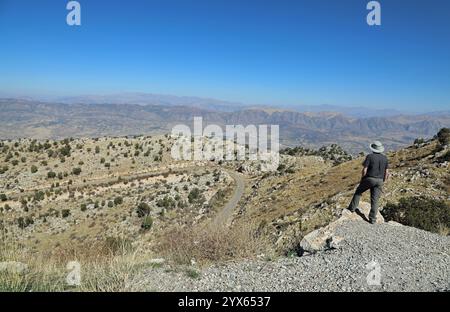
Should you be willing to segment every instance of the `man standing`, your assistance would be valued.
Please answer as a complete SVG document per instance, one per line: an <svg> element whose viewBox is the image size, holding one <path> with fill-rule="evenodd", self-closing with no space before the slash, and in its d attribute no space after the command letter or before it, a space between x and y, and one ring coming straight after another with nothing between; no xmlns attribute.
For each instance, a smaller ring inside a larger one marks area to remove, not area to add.
<svg viewBox="0 0 450 312"><path fill-rule="evenodd" d="M370 189L371 197L371 208L369 216L369 222L372 224L376 223L376 218L378 210L378 201L382 191L383 182L387 181L389 173L388 170L388 158L383 154L384 148L380 141L375 141L369 146L373 153L368 155L363 163L362 178L358 187L348 208L351 212L355 212L358 207L361 196L364 192Z"/></svg>

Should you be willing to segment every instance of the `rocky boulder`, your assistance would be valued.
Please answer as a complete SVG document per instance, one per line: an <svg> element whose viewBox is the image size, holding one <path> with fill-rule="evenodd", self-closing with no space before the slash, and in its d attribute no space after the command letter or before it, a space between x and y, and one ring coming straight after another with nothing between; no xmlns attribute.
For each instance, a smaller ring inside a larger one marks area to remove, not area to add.
<svg viewBox="0 0 450 312"><path fill-rule="evenodd" d="M300 243L300 247L302 251L311 253L335 248L339 248L339 243L346 238L335 235L336 230L342 223L351 221L358 222L368 222L368 218L370 210L370 204L362 201L357 212L353 213L346 209L343 210L340 218L326 226L311 232L302 239ZM377 218L377 223L384 223L384 218L378 211Z"/></svg>

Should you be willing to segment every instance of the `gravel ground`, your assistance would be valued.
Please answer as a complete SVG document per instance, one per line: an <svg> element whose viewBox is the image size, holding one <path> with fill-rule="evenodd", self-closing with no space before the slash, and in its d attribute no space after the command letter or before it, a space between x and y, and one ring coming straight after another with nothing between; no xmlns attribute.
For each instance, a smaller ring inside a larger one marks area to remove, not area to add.
<svg viewBox="0 0 450 312"><path fill-rule="evenodd" d="M201 269L195 268L199 273L199 277L193 276L189 277L186 272L193 268L169 271L167 265L160 268L146 269L133 285L136 290L153 291L450 291L450 238L409 227L384 224L371 225L362 221L347 221L337 229L336 234L345 238L338 249L292 258L281 258L274 261L252 260L215 265ZM376 273L377 267L365 267L374 260L379 264L380 284L376 286L376 281L369 284L366 279L370 272Z"/></svg>

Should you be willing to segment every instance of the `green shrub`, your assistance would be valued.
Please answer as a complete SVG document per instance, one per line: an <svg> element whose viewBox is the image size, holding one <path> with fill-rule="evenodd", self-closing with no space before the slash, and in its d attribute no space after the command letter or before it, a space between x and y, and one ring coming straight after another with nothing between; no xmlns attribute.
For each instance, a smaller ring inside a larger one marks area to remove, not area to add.
<svg viewBox="0 0 450 312"><path fill-rule="evenodd" d="M51 179L56 177L56 173L52 171L50 171L47 173L47 177L50 179Z"/></svg>
<svg viewBox="0 0 450 312"><path fill-rule="evenodd" d="M280 164L277 169L277 171L283 171L286 167L286 165L284 164Z"/></svg>
<svg viewBox="0 0 450 312"><path fill-rule="evenodd" d="M33 219L30 217L28 216L24 218L23 217L19 217L17 220L17 221L19 228L23 229L34 223Z"/></svg>
<svg viewBox="0 0 450 312"><path fill-rule="evenodd" d="M143 220L141 225L142 229L146 230L146 231L150 230L153 224L153 220L151 216L146 216Z"/></svg>
<svg viewBox="0 0 450 312"><path fill-rule="evenodd" d="M87 205L85 203L81 204L81 208L80 206L81 211L83 211L83 212L87 210Z"/></svg>
<svg viewBox="0 0 450 312"><path fill-rule="evenodd" d="M68 209L63 209L61 212L62 219L63 218L65 218L69 216L70 214L70 210Z"/></svg>
<svg viewBox="0 0 450 312"><path fill-rule="evenodd" d="M59 152L61 155L69 157L71 154L71 147L69 145L65 145L65 146L59 149Z"/></svg>
<svg viewBox="0 0 450 312"><path fill-rule="evenodd" d="M0 174L2 174L8 171L9 167L8 169L8 166L4 166L0 168Z"/></svg>
<svg viewBox="0 0 450 312"><path fill-rule="evenodd" d="M149 214L150 212L150 208L148 204L143 202L139 204L137 208L137 213L139 217L143 217Z"/></svg>
<svg viewBox="0 0 450 312"><path fill-rule="evenodd" d="M408 197L406 198L401 198L398 204L388 203L381 212L387 221L392 220L404 224L432 232L438 233L446 229L450 229L450 206L445 201L424 197Z"/></svg>
<svg viewBox="0 0 450 312"><path fill-rule="evenodd" d="M191 190L188 196L189 203L193 203L194 202L199 198L200 194L200 192L198 188L193 188L195 189Z"/></svg>
<svg viewBox="0 0 450 312"><path fill-rule="evenodd" d="M113 201L108 201L107 207L108 206L110 208L112 208L114 205Z"/></svg>
<svg viewBox="0 0 450 312"><path fill-rule="evenodd" d="M0 200L4 202L5 201L7 201L7 196L3 193L1 194L0 195Z"/></svg>
<svg viewBox="0 0 450 312"><path fill-rule="evenodd" d="M441 145L445 145L450 144L450 128L443 128L438 132L437 137Z"/></svg>
<svg viewBox="0 0 450 312"><path fill-rule="evenodd" d="M157 201L157 203L156 203L158 207L170 208L174 208L176 207L176 203L171 197L167 196L164 197L164 198Z"/></svg>
<svg viewBox="0 0 450 312"><path fill-rule="evenodd" d="M123 201L122 197L119 196L114 199L114 203L115 205L119 205L123 203Z"/></svg>
<svg viewBox="0 0 450 312"><path fill-rule="evenodd" d="M45 197L45 193L42 191L36 191L34 195L34 200L36 201L40 201L44 199Z"/></svg>
<svg viewBox="0 0 450 312"><path fill-rule="evenodd" d="M37 172L38 170L38 168L34 165L32 165L31 168L31 173L33 173L33 174Z"/></svg>
<svg viewBox="0 0 450 312"><path fill-rule="evenodd" d="M187 269L185 272L186 276L193 279L198 279L200 278L200 274L197 270L193 269Z"/></svg>
<svg viewBox="0 0 450 312"><path fill-rule="evenodd" d="M76 175L80 175L82 171L81 168L77 167L72 169L72 174Z"/></svg>

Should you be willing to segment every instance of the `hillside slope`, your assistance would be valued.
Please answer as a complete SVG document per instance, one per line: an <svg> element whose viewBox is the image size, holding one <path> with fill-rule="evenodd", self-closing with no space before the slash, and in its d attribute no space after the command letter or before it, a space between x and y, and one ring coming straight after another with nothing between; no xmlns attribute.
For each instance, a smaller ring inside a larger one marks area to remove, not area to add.
<svg viewBox="0 0 450 312"><path fill-rule="evenodd" d="M190 278L182 271L168 272L167 267L149 269L136 277L130 288L134 290L157 291L450 291L450 237L446 237L405 226L395 226L388 224L371 225L364 221L348 221L337 229L337 234L346 237L339 248L302 257L282 258L274 260L251 260L240 262L235 262L199 269L197 278ZM372 280L368 274L379 266L380 272L379 284Z"/></svg>
<svg viewBox="0 0 450 312"><path fill-rule="evenodd" d="M186 268L175 268L169 265L144 270L133 281L131 289L151 291L450 291L450 236L436 234L390 221L386 223L379 214L378 224L372 225L367 222L367 216L370 206L367 202L361 202L360 207L366 216L348 213L345 208L352 195L360 175L362 158L346 162L335 166L317 156L284 157L281 162L292 170L261 177L256 173L247 189L246 197L241 201L240 210L235 213L234 225L260 223L259 232L270 236L276 249L287 252L288 257L279 257L268 254L255 254L253 260L233 261L205 266L192 265ZM436 139L387 154L391 164L392 177L385 187L381 208L388 202L395 202L405 196L426 196L439 200L449 201L449 163L441 158L448 150L448 146L441 149ZM300 257L295 253L299 246L307 248Z"/></svg>
<svg viewBox="0 0 450 312"><path fill-rule="evenodd" d="M322 149L305 156L302 152L281 155L280 165L275 172L260 172L261 163L250 161L174 161L169 154L175 139L169 135L89 139L84 138L59 141L11 140L0 142L0 261L25 263L33 273L32 281L17 275L0 274L0 290L74 290L65 284L66 263L75 259L84 264L86 282L77 290L196 290L448 290L449 258L449 223L446 217L434 234L405 226L394 226L390 223L371 226L345 210L360 178L362 157L347 161L345 157L336 162L336 154L343 152L336 147ZM449 204L450 176L449 147L433 139L387 153L393 177L386 183L381 202L381 210L389 202L395 203L404 197L426 196ZM378 261L384 276L380 287L368 289L364 283L367 273L364 267L372 260ZM316 235L319 248L309 248L304 242ZM362 198L367 203L368 194Z"/></svg>
<svg viewBox="0 0 450 312"><path fill-rule="evenodd" d="M317 228L325 225L340 216L342 209L347 207L357 185L360 180L363 157L358 158L335 166L315 155L305 157L289 157L283 158L287 167L292 166L291 172L280 172L274 175L260 176L254 177L236 216L235 223L259 222L267 234L271 237L278 249L288 252L294 248L305 234ZM449 202L450 172L450 162L440 160L440 155L445 154L448 148L438 152L438 143L435 139L425 143L415 145L387 154L390 162L391 179L384 185L384 192L380 200L381 210L387 202L396 202L403 197L426 195L437 200L443 200ZM369 191L363 195L363 200L369 201Z"/></svg>

